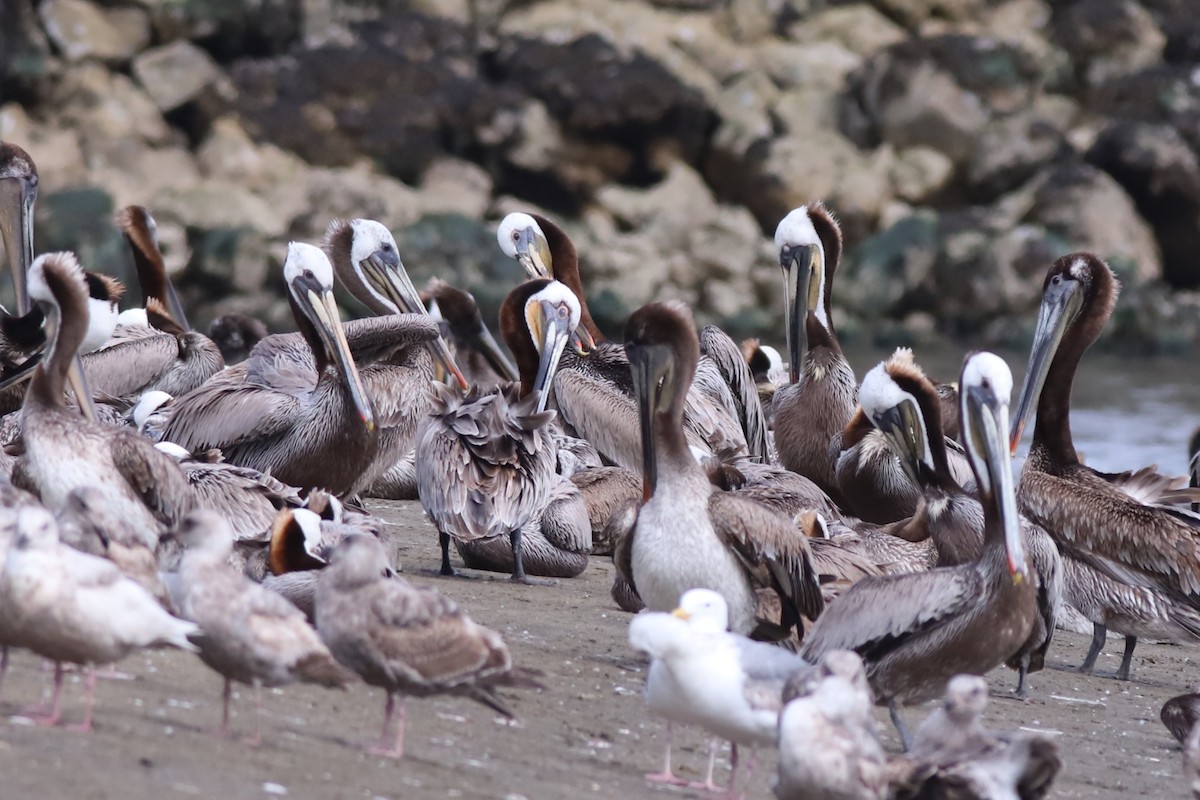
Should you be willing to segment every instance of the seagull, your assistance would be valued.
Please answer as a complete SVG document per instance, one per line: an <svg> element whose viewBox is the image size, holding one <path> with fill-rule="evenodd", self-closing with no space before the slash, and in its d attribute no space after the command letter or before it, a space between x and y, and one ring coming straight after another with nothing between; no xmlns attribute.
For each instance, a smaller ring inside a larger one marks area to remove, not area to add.
<svg viewBox="0 0 1200 800"><path fill-rule="evenodd" d="M629 632L630 646L651 656L645 694L650 709L671 723L698 725L733 744L734 770L729 789L732 793L737 770L737 746L774 746L784 683L797 672L814 669L794 653L728 631L729 607L722 594L706 589L693 589L683 593L678 606L672 613L644 612L633 619ZM681 783L670 769L670 729L663 771L645 776L654 782ZM746 773L753 770L753 754Z"/></svg>
<svg viewBox="0 0 1200 800"><path fill-rule="evenodd" d="M195 511L184 518L177 535L186 548L180 565L181 613L201 626L203 632L190 638L198 646L200 659L224 678L222 725L217 732L224 737L230 734L229 713L233 681L253 686L255 699L255 733L247 742L256 744L262 741L259 720L261 687L276 687L300 681L338 688L357 678L338 664L302 612L283 597L253 582L228 564L233 544L233 533L223 517L211 511Z"/></svg>
<svg viewBox="0 0 1200 800"><path fill-rule="evenodd" d="M406 697L449 694L469 697L510 718L513 714L494 691L501 686L540 688L531 671L514 666L509 652L499 633L474 623L455 603L432 588L415 586L401 579L386 579L382 574L387 562L382 544L372 536L359 534L346 537L332 551L329 566L322 571L316 594L317 630L335 658L370 684L384 689L387 697L381 744L367 749L371 754L399 758L403 755ZM396 695L401 695L394 745L387 747L387 732L396 713Z"/></svg>
<svg viewBox="0 0 1200 800"><path fill-rule="evenodd" d="M779 721L779 773L774 792L778 800L884 800L888 787L888 765L878 738L871 694L863 662L859 656L851 651L837 650L823 656L815 675L801 673L784 688L785 705Z"/></svg>
<svg viewBox="0 0 1200 800"><path fill-rule="evenodd" d="M60 720L64 661L87 666L85 719L75 729L91 731L95 684L95 664L115 663L136 649L167 645L194 652L195 648L187 638L200 630L195 624L172 617L145 589L127 577L111 562L73 549L59 542L57 526L51 513L42 507L27 507L18 512L17 536L11 547L0 582L0 606L16 627L18 643L55 662L55 683L50 712L34 721L44 725L54 725Z"/></svg>

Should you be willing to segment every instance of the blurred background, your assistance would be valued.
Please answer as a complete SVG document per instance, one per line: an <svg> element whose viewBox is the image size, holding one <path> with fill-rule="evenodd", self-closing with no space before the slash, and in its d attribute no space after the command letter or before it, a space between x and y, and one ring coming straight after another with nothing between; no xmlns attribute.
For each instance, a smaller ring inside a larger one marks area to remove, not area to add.
<svg viewBox="0 0 1200 800"><path fill-rule="evenodd" d="M779 219L794 206L822 197L840 217L849 247L835 285L835 324L850 347L936 343L1024 347L1032 330L1044 270L1056 256L1091 249L1112 263L1126 286L1103 346L1124 353L1192 354L1200 336L1200 14L1195 0L426 0L416 2L304 0L3 0L0 4L0 137L28 148L41 168L37 250L70 247L91 267L121 273L130 261L111 218L125 204L149 207L185 300L200 324L224 311L244 311L286 328L289 319L279 271L287 239L316 240L334 216L371 216L391 227L418 287L433 273L476 293L487 320L521 273L495 246L495 223L509 210L538 209L563 223L580 250L591 306L602 327L615 333L630 310L651 299L678 297L734 334L783 341L781 279L770 238Z"/></svg>

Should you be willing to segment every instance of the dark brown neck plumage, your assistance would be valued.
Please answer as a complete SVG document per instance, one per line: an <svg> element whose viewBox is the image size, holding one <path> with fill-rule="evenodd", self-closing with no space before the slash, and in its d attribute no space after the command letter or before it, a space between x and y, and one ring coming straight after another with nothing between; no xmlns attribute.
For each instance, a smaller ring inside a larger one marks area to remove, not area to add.
<svg viewBox="0 0 1200 800"><path fill-rule="evenodd" d="M530 297L542 290L553 281L547 279L534 279L521 284L506 297L501 306L499 322L501 334L506 344L513 355L520 379L520 398L527 397L533 390L539 364L539 354L531 336L524 314L524 308Z"/></svg>
<svg viewBox="0 0 1200 800"><path fill-rule="evenodd" d="M607 340L595 324L591 316L580 278L578 256L574 245L564 231L553 222L537 214L532 214L546 238L551 255L553 277L571 290L579 301L581 309L581 318L580 323L588 332L597 344Z"/></svg>

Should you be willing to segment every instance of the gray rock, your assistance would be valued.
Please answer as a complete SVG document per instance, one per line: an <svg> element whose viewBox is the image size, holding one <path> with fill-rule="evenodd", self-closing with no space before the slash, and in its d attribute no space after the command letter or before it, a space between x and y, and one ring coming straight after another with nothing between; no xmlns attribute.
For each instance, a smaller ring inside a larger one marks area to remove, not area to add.
<svg viewBox="0 0 1200 800"><path fill-rule="evenodd" d="M84 268L110 271L114 265L125 264L128 259L128 249L112 222L115 207L110 196L102 188L88 187L62 191L41 192L37 203L35 233L35 253L69 249L75 252ZM129 280L129 275L117 275L124 280Z"/></svg>
<svg viewBox="0 0 1200 800"><path fill-rule="evenodd" d="M1039 224L1071 245L1073 250L1089 250L1107 260L1124 282L1130 285L1161 277L1161 254L1152 231L1141 217L1129 196L1111 176L1090 165L1074 162L1068 162L1048 169L1038 177L1033 205L1024 221Z"/></svg>
<svg viewBox="0 0 1200 800"><path fill-rule="evenodd" d="M195 230L190 238L194 265L187 276L188 284L203 283L208 294L218 297L232 293L251 294L262 289L270 277L271 253L275 249L259 231L248 227Z"/></svg>
<svg viewBox="0 0 1200 800"><path fill-rule="evenodd" d="M1175 128L1167 125L1131 122L1114 122L1103 131L1087 154L1088 161L1111 174L1132 197L1142 217L1149 222L1162 249L1164 279L1174 287L1200 288L1200 262L1197 258L1197 247L1200 242L1200 164L1196 154Z"/></svg>
<svg viewBox="0 0 1200 800"><path fill-rule="evenodd" d="M277 58L236 63L230 73L239 93L236 104L248 133L258 141L267 141L294 152L311 163L323 166L346 166L365 156L377 160L386 171L414 184L430 162L442 155L465 149L475 141L475 131L489 123L501 108L519 108L525 94L516 86L490 86L480 77L470 31L452 20L398 12L378 21L354 27L355 36L348 42L334 41L306 51L303 58Z"/></svg>
<svg viewBox="0 0 1200 800"><path fill-rule="evenodd" d="M85 0L44 0L39 7L39 13L46 31L54 45L69 62L90 58L113 62L126 62L148 44L150 39L149 21L144 11L133 7L103 8Z"/></svg>
<svg viewBox="0 0 1200 800"><path fill-rule="evenodd" d="M1161 61L1166 38L1149 12L1133 0L1077 0L1063 6L1055 16L1054 27L1057 37L1074 61L1077 77L1086 86L1097 86L1113 78L1132 74Z"/></svg>
<svg viewBox="0 0 1200 800"><path fill-rule="evenodd" d="M117 141L130 139L152 144L165 144L176 136L163 118L157 107L147 94L125 75L108 71L96 63L84 63L65 71L48 100L58 109L61 122L79 131L86 151L103 151Z"/></svg>
<svg viewBox="0 0 1200 800"><path fill-rule="evenodd" d="M1066 155L1069 148L1065 139L1052 122L1032 110L994 120L983 128L973 142L971 156L965 161L964 178L970 198L976 202L987 203L1016 188L1031 178L1042 166Z"/></svg>
<svg viewBox="0 0 1200 800"><path fill-rule="evenodd" d="M133 74L161 111L170 111L196 98L206 89L216 84L222 76L215 62L205 51L185 41L177 41L147 51L138 56L133 63Z"/></svg>
<svg viewBox="0 0 1200 800"><path fill-rule="evenodd" d="M842 130L861 147L874 147L883 140L901 148L920 146L935 148L958 162L970 155L975 138L992 117L1029 106L1037 69L1034 61L1017 46L982 37L948 35L906 40L877 53L852 78L840 111Z"/></svg>

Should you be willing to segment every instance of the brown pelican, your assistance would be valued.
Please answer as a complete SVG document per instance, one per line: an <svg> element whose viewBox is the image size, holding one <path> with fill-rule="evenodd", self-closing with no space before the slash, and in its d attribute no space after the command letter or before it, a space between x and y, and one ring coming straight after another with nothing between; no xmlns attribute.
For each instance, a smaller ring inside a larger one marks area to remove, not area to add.
<svg viewBox="0 0 1200 800"><path fill-rule="evenodd" d="M430 279L423 293L431 315L445 321L455 357L471 385L485 387L503 382L517 381L518 377L516 369L505 355L485 324L472 295L435 277Z"/></svg>
<svg viewBox="0 0 1200 800"><path fill-rule="evenodd" d="M156 222L146 208L139 206L128 206L116 214L116 222L132 252L142 298L142 306L148 308L152 299L167 312L179 327L186 331L191 329L172 282L168 276L164 260L158 243Z"/></svg>
<svg viewBox="0 0 1200 800"><path fill-rule="evenodd" d="M961 423L984 510L984 543L977 562L923 572L867 578L857 582L828 607L806 639L803 653L811 662L834 650L851 649L864 658L877 704L887 704L897 728L908 745L908 737L896 706L923 702L938 696L952 676L961 673L983 674L1010 658L1028 639L1036 612L1036 587L1024 549L1016 507L1009 453L1005 443L1011 375L1003 360L990 353L974 353L965 360L961 382Z"/></svg>
<svg viewBox="0 0 1200 800"><path fill-rule="evenodd" d="M608 342L592 321L579 277L578 258L573 243L557 225L538 215L511 213L503 220L496 234L503 253L518 260L531 278L554 278L562 281L578 298L581 308L581 327L594 348L585 358L568 351L553 384L553 401L564 423L595 447L607 460L634 471L641 471L641 452L635 434L635 414L628 360L620 344ZM770 459L766 428L752 377L736 345L717 329L707 330L703 342L706 354L718 356L699 360L695 384L688 390L684 419L690 443L711 453L740 448L764 463Z"/></svg>
<svg viewBox="0 0 1200 800"><path fill-rule="evenodd" d="M661 611L673 609L677 598L690 588L708 588L723 594L730 607L730 629L739 633L774 638L784 637L802 616L814 619L821 613L823 602L808 543L789 521L766 506L728 492L717 491L690 450L683 425L685 399L699 359L699 345L689 310L680 303L651 303L632 314L625 328L625 342L641 419L643 452L643 505L636 515L627 515L628 534L623 535L613 559L648 609ZM764 619L759 607L759 590L771 589L783 609L779 619Z"/></svg>
<svg viewBox="0 0 1200 800"><path fill-rule="evenodd" d="M116 518L123 519L149 547L155 547L161 531L171 529L195 501L182 473L171 457L156 450L151 442L127 428L118 428L80 419L78 412L67 407L63 399L64 385L76 379L70 367L87 330L87 290L82 271L72 254L64 252L39 256L28 274L30 295L45 313L49 341L45 358L34 370L22 411L25 452L15 467L51 510L62 510L72 490L95 487ZM78 384L74 386L77 396L85 396Z"/></svg>
<svg viewBox="0 0 1200 800"><path fill-rule="evenodd" d="M0 405L6 414L20 406L23 389L7 388L16 383L23 383L38 360L31 358L28 369L17 365L44 344L40 313L31 311L27 280L27 273L33 259L33 218L39 181L36 166L28 153L15 145L0 142L0 236L3 240L15 292L18 318L6 317L0 342L0 356L7 369L14 372L4 382L5 391L0 396ZM113 331L104 328L107 318L103 313L103 304L89 304L95 314L89 325L85 339L86 349L94 349L98 340L106 339ZM96 292L116 292L113 302L119 297L120 282L109 283L97 276L89 276L89 288ZM90 393L85 392L78 401L85 416L92 420L97 419ZM77 357L70 367L75 374L72 383L87 387L87 381Z"/></svg>
<svg viewBox="0 0 1200 800"><path fill-rule="evenodd" d="M195 497L196 507L218 509L231 530L236 543L267 543L278 512L282 509L299 505L300 499L297 490L260 471L226 462L221 452L215 449L199 454L193 454L171 442L161 442L155 447L177 460Z"/></svg>
<svg viewBox="0 0 1200 800"><path fill-rule="evenodd" d="M775 745L784 684L795 672L813 669L793 652L726 631L730 612L722 594L706 589L693 589L684 593L672 613L649 613L637 615L630 624L629 641L632 647L651 656L644 693L649 708L670 723L697 725L719 737L749 748ZM645 776L654 782L683 783L670 770L670 733L663 772ZM732 796L736 768L728 789Z"/></svg>
<svg viewBox="0 0 1200 800"><path fill-rule="evenodd" d="M397 758L402 757L405 726L405 705L408 696L424 697L446 694L469 697L510 718L512 714L494 691L501 686L539 688L530 672L514 666L507 647L498 633L473 622L455 603L432 588L414 586L405 581L380 577L384 555L380 543L371 536L346 537L334 550L329 567L323 571L317 592L317 629L329 649L340 662L360 675L367 684L385 689L387 699L381 745L370 752ZM396 710L396 695L400 695L399 720L393 746L387 747L387 732Z"/></svg>
<svg viewBox="0 0 1200 800"><path fill-rule="evenodd" d="M905 537L933 542L938 566L953 566L977 561L984 542L984 511L972 491L951 471L941 418L941 399L934 385L911 360L892 358L871 370L863 381L860 396L861 405L895 452L908 476L922 491L920 507L906 527ZM1064 567L1056 545L1044 530L1022 517L1021 535L1037 576L1038 612L1028 639L1010 658L1007 665L1020 671L1016 695L1025 696L1027 672L1043 669L1044 657L1054 633L1063 591Z"/></svg>
<svg viewBox="0 0 1200 800"><path fill-rule="evenodd" d="M240 313L227 313L212 320L208 330L208 336L219 348L225 363L229 365L240 363L246 359L254 346L269 334L265 324L256 318Z"/></svg>
<svg viewBox="0 0 1200 800"><path fill-rule="evenodd" d="M787 370L781 355L775 347L763 344L757 339L745 339L741 344L741 350L755 382L761 405L768 427L774 428L774 396L780 387L787 384Z"/></svg>
<svg viewBox="0 0 1200 800"><path fill-rule="evenodd" d="M378 456L361 482L365 492L371 496L393 499L414 499L416 495L414 452L418 426L430 409L431 401L428 388L437 368L452 374L462 389L469 386L440 334L426 340L424 347L398 349L390 356L360 366L365 384L369 387L380 431ZM400 259L394 238L385 226L373 220L355 219L350 221L334 220L326 230L323 246L338 278L354 297L376 315L389 316L404 313L420 315L432 322Z"/></svg>
<svg viewBox="0 0 1200 800"><path fill-rule="evenodd" d="M1184 505L1195 498L1181 483L1158 475L1153 468L1115 474L1101 473L1080 463L1074 448L1069 424L1070 392L1080 359L1107 322L1117 298L1118 284L1109 267L1092 253L1076 253L1058 259L1049 269L1023 389L1012 423L1011 446L1015 450L1028 419L1036 412L1033 442L1019 482L1019 501L1024 514L1045 528L1060 546L1066 563L1065 598L1094 623L1094 641L1082 668L1091 671L1110 627L1126 636L1125 655L1116 677L1127 680L1137 636L1146 635L1177 640L1200 639L1200 519Z"/></svg>
<svg viewBox="0 0 1200 800"><path fill-rule="evenodd" d="M557 473L557 449L550 425L556 413L544 411L545 390L580 319L580 305L568 288L555 281L530 281L508 294L501 311L501 328L519 364L521 383L464 393L454 388L436 387L433 412L422 428L416 462L420 499L438 530L443 559L442 574L453 574L447 553L451 539L469 566L512 571L513 580L526 580L526 573L570 578L583 572L591 546L591 525L580 492L568 478Z"/></svg>
<svg viewBox="0 0 1200 800"><path fill-rule="evenodd" d="M50 726L60 720L64 661L87 666L85 718L77 729L90 731L95 684L94 665L115 663L136 649L165 645L194 651L187 637L198 630L194 624L172 617L140 586L123 575L112 563L61 544L53 517L43 508L27 508L19 512L18 533L4 565L0 599L21 644L55 663L55 687L49 714L37 721ZM36 297L38 277L30 270L30 295Z"/></svg>
<svg viewBox="0 0 1200 800"><path fill-rule="evenodd" d="M158 390L179 397L200 386L225 366L219 349L208 337L189 329L181 307L168 278L154 232L154 221L144 209L132 205L117 215L117 222L134 254L149 324L120 325L115 336L104 346L85 356L83 363L90 387L96 394L132 400L147 391Z"/></svg>
<svg viewBox="0 0 1200 800"><path fill-rule="evenodd" d="M354 490L377 456L378 436L372 402L364 388L333 297L333 271L327 256L316 246L292 242L283 270L300 336L275 335L261 341L248 361L177 400L163 437L193 452L219 448L230 463L253 468L299 488L323 487L338 495ZM387 323L382 319L365 320L363 347L398 347L398 336L423 333L410 327L411 318L403 317Z"/></svg>
<svg viewBox="0 0 1200 800"><path fill-rule="evenodd" d="M786 683L783 698L785 704L779 719L779 755L778 778L773 790L778 800L884 800L888 795L888 763L878 738L870 690L862 660L850 651L833 651L823 657L815 673L800 673Z"/></svg>
<svg viewBox="0 0 1200 800"><path fill-rule="evenodd" d="M33 219L38 187L38 174L34 162L23 149L13 144L0 142L0 236L3 240L14 289L17 314L22 317L31 309L26 279L27 272L33 260Z"/></svg>
<svg viewBox="0 0 1200 800"><path fill-rule="evenodd" d="M776 228L775 241L784 278L785 319L788 344L790 384L776 391L774 412L775 442L782 465L811 479L836 500L841 500L835 473L839 437L854 413L857 400L857 383L852 369L842 352L831 319L833 279L842 253L842 233L831 213L820 202L792 210Z"/></svg>
<svg viewBox="0 0 1200 800"><path fill-rule="evenodd" d="M1189 486L1193 488L1200 488L1200 427L1193 434L1189 442L1188 450L1189 462ZM1200 500L1192 503L1192 510L1195 512L1200 512Z"/></svg>
<svg viewBox="0 0 1200 800"><path fill-rule="evenodd" d="M185 518L178 534L186 549L180 569L181 596L180 615L200 625L202 631L189 637L198 648L201 660L224 678L221 735L229 735L229 712L233 681L255 687L255 733L251 741L261 741L259 722L260 688L282 686L299 680L334 687L352 682L356 677L337 663L301 611L281 597L246 578L228 565L233 543L231 532L221 516L210 511L194 512Z"/></svg>

